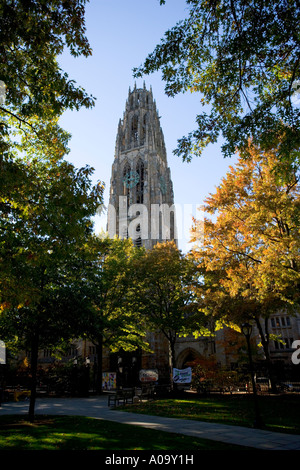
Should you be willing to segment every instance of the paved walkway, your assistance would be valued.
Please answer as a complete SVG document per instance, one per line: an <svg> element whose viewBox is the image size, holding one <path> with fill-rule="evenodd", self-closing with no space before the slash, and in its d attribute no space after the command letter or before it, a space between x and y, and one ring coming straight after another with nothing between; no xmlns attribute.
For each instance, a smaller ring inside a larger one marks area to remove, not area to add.
<svg viewBox="0 0 300 470"><path fill-rule="evenodd" d="M262 430L213 423L209 423L191 420L169 418L145 415L109 409L107 403L107 396L104 395L99 397L83 398L45 398L37 399L36 406L36 414L77 415L112 421L127 424L141 426L157 430L188 435L233 444L241 445L263 450L300 450L300 436L266 431ZM4 402L0 408L0 416L6 414L24 414L28 413L29 401L21 401L19 402Z"/></svg>

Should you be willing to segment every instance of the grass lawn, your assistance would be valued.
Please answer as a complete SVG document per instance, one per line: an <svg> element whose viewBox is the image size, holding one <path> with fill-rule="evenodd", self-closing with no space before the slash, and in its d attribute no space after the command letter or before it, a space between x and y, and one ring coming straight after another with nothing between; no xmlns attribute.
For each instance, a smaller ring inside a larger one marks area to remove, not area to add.
<svg viewBox="0 0 300 470"><path fill-rule="evenodd" d="M197 420L252 427L254 422L254 405L253 396L245 395L218 395L205 398L199 397L187 397L183 399L165 399L150 401L133 405L127 405L121 409L139 413ZM266 430L291 433L296 434L300 434L300 395L283 395L273 396L258 396L258 400L260 412Z"/></svg>
<svg viewBox="0 0 300 470"><path fill-rule="evenodd" d="M31 424L22 416L0 416L0 451L31 450L61 450L66 451L75 450L79 451L88 450L106 451L115 450L150 450L155 451L176 450L176 452L185 451L242 450L246 448L207 440L141 428L142 427L121 424L84 417L68 416L37 416L35 423Z"/></svg>
<svg viewBox="0 0 300 470"><path fill-rule="evenodd" d="M35 423L30 424L24 416L0 416L0 451L7 450L100 450L128 450L179 451L220 450L246 450L243 447L154 430L84 417L68 416L37 416ZM222 423L234 425L253 426L254 414L253 397L245 395L228 395L224 396L211 396L207 398L189 396L178 399L162 399L117 408L141 413ZM292 395L290 396L259 396L259 404L263 421L267 430L300 434L300 396Z"/></svg>

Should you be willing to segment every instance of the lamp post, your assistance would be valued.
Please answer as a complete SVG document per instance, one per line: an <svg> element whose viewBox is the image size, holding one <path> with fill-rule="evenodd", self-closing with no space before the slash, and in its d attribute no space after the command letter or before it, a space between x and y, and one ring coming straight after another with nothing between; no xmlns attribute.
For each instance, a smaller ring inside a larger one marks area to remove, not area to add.
<svg viewBox="0 0 300 470"><path fill-rule="evenodd" d="M263 427L263 423L261 418L258 404L256 386L254 376L254 371L251 350L250 343L250 339L252 331L252 326L248 323L244 323L242 326L242 332L246 338L247 344L249 361L253 391L254 402L255 410L255 421L254 425L258 428L262 428Z"/></svg>
<svg viewBox="0 0 300 470"><path fill-rule="evenodd" d="M86 392L87 396L89 395L90 383L90 364L91 362L89 356L87 356L85 360L86 372L86 385L87 389Z"/></svg>

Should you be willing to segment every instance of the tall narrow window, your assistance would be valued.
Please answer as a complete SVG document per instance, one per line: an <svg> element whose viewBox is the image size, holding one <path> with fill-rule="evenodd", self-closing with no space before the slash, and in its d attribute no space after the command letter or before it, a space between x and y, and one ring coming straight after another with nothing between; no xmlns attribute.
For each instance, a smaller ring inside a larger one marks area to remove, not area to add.
<svg viewBox="0 0 300 470"><path fill-rule="evenodd" d="M146 136L146 129L147 115L145 114L142 120L142 124L140 130L140 145L144 145Z"/></svg>
<svg viewBox="0 0 300 470"><path fill-rule="evenodd" d="M133 116L132 120L131 129L131 139L133 140L134 146L137 146L138 144L138 116Z"/></svg>
<svg viewBox="0 0 300 470"><path fill-rule="evenodd" d="M142 245L141 234L140 236L141 229L140 225L137 225L136 230L136 237L134 241L135 246L137 247L141 247Z"/></svg>
<svg viewBox="0 0 300 470"><path fill-rule="evenodd" d="M144 164L142 160L138 160L136 167L136 172L138 176L138 182L136 188L136 202L139 204L143 204L144 200L143 198L144 188Z"/></svg>
<svg viewBox="0 0 300 470"><path fill-rule="evenodd" d="M123 227L121 235L122 240L123 239L128 239L128 229L127 227Z"/></svg>

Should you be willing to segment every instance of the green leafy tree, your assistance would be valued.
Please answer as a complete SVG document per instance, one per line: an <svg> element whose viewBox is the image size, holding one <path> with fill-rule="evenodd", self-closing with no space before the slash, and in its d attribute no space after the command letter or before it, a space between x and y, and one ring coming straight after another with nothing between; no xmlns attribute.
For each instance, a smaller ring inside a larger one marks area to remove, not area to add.
<svg viewBox="0 0 300 470"><path fill-rule="evenodd" d="M194 289L197 279L197 270L194 261L179 250L173 241L157 244L150 250L145 251L144 255L139 259L134 270L135 274L135 283L132 287L133 300L145 324L145 328L154 331L160 331L168 341L170 346L172 367L176 367L175 345L179 336L187 335L195 331L206 331L203 316L199 316Z"/></svg>
<svg viewBox="0 0 300 470"><path fill-rule="evenodd" d="M101 392L102 364L102 357L103 349L106 348L112 352L122 351L133 351L139 349L149 350L145 337L144 325L140 320L135 305L132 301L129 294L135 281L134 263L142 256L143 250L134 246L131 239L105 239L100 240L96 255L88 276L89 297L91 304L90 315L86 334L96 347L97 351L98 381L98 392Z"/></svg>
<svg viewBox="0 0 300 470"><path fill-rule="evenodd" d="M83 106L90 109L94 104L94 98L90 96L61 70L58 61L60 54L67 48L73 56L90 56L91 50L85 32L85 0L52 0L42 1L0 0L1 97L0 110L0 246L1 272L0 277L1 333L6 339L16 338L31 350L32 386L30 413L31 420L34 414L36 365L38 348L45 344L52 345L79 333L79 324L82 328L82 312L86 311L88 303L83 302L84 286L86 279L85 271L90 253L88 249L92 231L91 216L95 214L98 204L102 202L102 184L92 187L90 177L93 169L85 168L77 170L63 159L68 152L69 134L60 127L59 118L66 109L78 110Z"/></svg>
<svg viewBox="0 0 300 470"><path fill-rule="evenodd" d="M42 1L0 0L0 40L1 62L0 80L5 87L5 97L1 100L0 113L0 135L1 153L13 151L20 148L26 152L31 151L35 143L35 154L47 153L53 157L62 156L66 153L68 136L58 125L57 118L67 109L78 109L83 106L88 108L94 106L94 98L88 95L83 88L77 86L59 66L58 57L66 47L74 57L81 55L88 57L92 52L85 34L85 0L52 0Z"/></svg>
<svg viewBox="0 0 300 470"><path fill-rule="evenodd" d="M85 34L85 0L58 0L38 1L0 0L0 32L1 68L0 73L1 87L0 110L0 212L6 220L11 209L12 215L17 210L31 212L30 196L25 195L28 179L22 165L22 158L28 165L43 160L50 165L63 158L68 152L68 143L70 135L59 126L59 118L66 109L79 109L83 106L88 108L94 106L94 98L87 95L84 89L77 86L59 66L58 57L67 48L73 56L83 55L87 57L92 53ZM10 199L11 189L17 185L20 187L20 197L14 192L15 200ZM25 208L26 203L30 204Z"/></svg>
<svg viewBox="0 0 300 470"><path fill-rule="evenodd" d="M18 170L22 172L24 187L10 185L10 197L14 204L9 206L9 211L1 218L0 247L1 272L0 281L0 302L1 306L0 325L0 336L7 341L17 340L20 346L31 351L31 364L32 384L29 416L33 420L34 412L38 349L44 347L55 347L62 339L66 340L79 335L88 305L85 301L84 288L86 281L86 266L90 259L89 245L92 241L92 224L91 219L102 200L103 185L99 184L92 188L90 177L92 170L88 167L77 170L64 160L49 166L43 162L27 164L19 162Z"/></svg>
<svg viewBox="0 0 300 470"><path fill-rule="evenodd" d="M299 59L299 41L298 28L300 17L300 9L298 3L292 0L250 0L187 0L187 17L165 33L161 41L140 67L134 69L134 75L137 77L160 70L166 85L165 89L168 96L173 96L182 92L197 92L204 109L196 118L198 128L179 140L175 153L189 161L193 155L200 155L206 146L222 138L222 149L225 156L232 156L237 149L247 151L249 138L264 151L272 149L277 152L278 160L299 163L300 121L300 110L295 101L300 78Z"/></svg>

